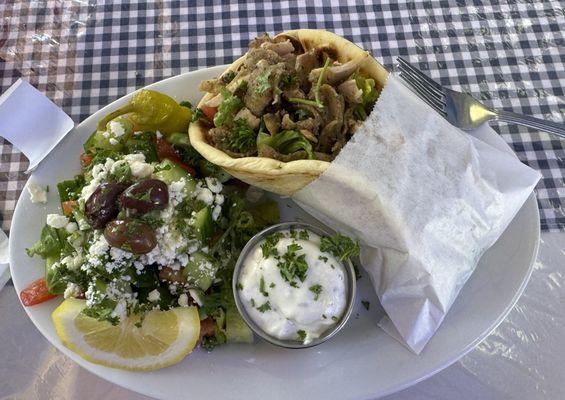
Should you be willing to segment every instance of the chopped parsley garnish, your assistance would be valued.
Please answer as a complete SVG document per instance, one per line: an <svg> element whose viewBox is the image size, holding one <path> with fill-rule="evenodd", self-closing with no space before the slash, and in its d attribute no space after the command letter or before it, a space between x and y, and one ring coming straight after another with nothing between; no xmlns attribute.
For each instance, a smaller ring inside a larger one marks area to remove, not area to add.
<svg viewBox="0 0 565 400"><path fill-rule="evenodd" d="M280 269L280 273L284 280L288 282L291 286L296 287L296 278L303 282L306 278L308 267L308 265L305 259L305 254L297 255L296 253L303 248L295 243L293 243L287 246L287 252L283 254L277 265Z"/></svg>
<svg viewBox="0 0 565 400"><path fill-rule="evenodd" d="M338 234L330 237L322 237L320 245L320 250L332 254L336 257L341 261L351 257L358 256L360 251L360 245L358 241L354 241L350 238L344 235Z"/></svg>
<svg viewBox="0 0 565 400"><path fill-rule="evenodd" d="M309 238L309 234L307 230L302 230L298 231L291 229L290 230L290 237L293 239L308 240Z"/></svg>
<svg viewBox="0 0 565 400"><path fill-rule="evenodd" d="M263 257L267 258L270 256L278 256L278 252L276 248L279 241L284 235L280 232L275 232L266 237L264 242L261 246Z"/></svg>
<svg viewBox="0 0 565 400"><path fill-rule="evenodd" d="M192 106L191 102L187 101L182 101L178 104L181 106L188 108L192 108Z"/></svg>
<svg viewBox="0 0 565 400"><path fill-rule="evenodd" d="M336 316L332 316L331 319L334 321L338 321L338 318Z"/></svg>
<svg viewBox="0 0 565 400"><path fill-rule="evenodd" d="M317 301L321 292L322 292L322 287L320 284L316 284L310 287L309 286L309 290L314 293L314 300Z"/></svg>
<svg viewBox="0 0 565 400"><path fill-rule="evenodd" d="M366 310L369 310L370 304L370 302L368 301L362 300L361 302L363 306L364 306Z"/></svg>
<svg viewBox="0 0 565 400"><path fill-rule="evenodd" d="M322 317L323 319L327 319L327 316L324 314L322 314Z"/></svg>
<svg viewBox="0 0 565 400"><path fill-rule="evenodd" d="M259 290L262 295L263 293L263 296L268 297L269 294L268 293L265 288L265 279L264 281L263 275L260 279L259 286Z"/></svg>
<svg viewBox="0 0 565 400"><path fill-rule="evenodd" d="M219 127L226 125L230 126L236 113L243 105L243 103L241 99L235 96L226 89L223 86L220 90L223 99L214 117L214 126Z"/></svg>
<svg viewBox="0 0 565 400"><path fill-rule="evenodd" d="M297 84L298 83L298 79L296 75L294 74L286 74L281 80L281 84L282 88L289 88Z"/></svg>
<svg viewBox="0 0 565 400"><path fill-rule="evenodd" d="M307 334L306 333L304 330L298 330L297 333L298 336L301 341L304 341L306 337Z"/></svg>
<svg viewBox="0 0 565 400"><path fill-rule="evenodd" d="M239 281L236 285L236 288L239 290L243 290L243 286Z"/></svg>
<svg viewBox="0 0 565 400"><path fill-rule="evenodd" d="M317 256L319 257L317 258L325 263L327 263L328 259L328 257L322 256Z"/></svg>
<svg viewBox="0 0 565 400"><path fill-rule="evenodd" d="M267 312L265 311L271 310L271 307L269 301L267 301L264 303L259 307L256 309L262 313Z"/></svg>
<svg viewBox="0 0 565 400"><path fill-rule="evenodd" d="M256 90L255 88L256 93L261 94L265 93L266 92L270 89L271 89L271 83L269 82L269 78L271 74L271 71L272 70L268 69L258 75L256 79L257 85Z"/></svg>
<svg viewBox="0 0 565 400"><path fill-rule="evenodd" d="M274 288L276 286L274 282L272 282L269 286L270 288Z"/></svg>
<svg viewBox="0 0 565 400"><path fill-rule="evenodd" d="M255 307L255 303L256 304L254 299L252 298L251 297L250 302L251 306L254 307Z"/></svg>
<svg viewBox="0 0 565 400"><path fill-rule="evenodd" d="M312 117L312 116L311 112L305 109L301 108L299 109L297 109L294 113L294 117L299 121L305 120L306 119Z"/></svg>
<svg viewBox="0 0 565 400"><path fill-rule="evenodd" d="M226 144L231 148L239 152L243 153L252 150L256 145L256 134L252 128L251 128L246 120L242 118L238 118L238 119L234 121L234 125L229 134L225 140Z"/></svg>

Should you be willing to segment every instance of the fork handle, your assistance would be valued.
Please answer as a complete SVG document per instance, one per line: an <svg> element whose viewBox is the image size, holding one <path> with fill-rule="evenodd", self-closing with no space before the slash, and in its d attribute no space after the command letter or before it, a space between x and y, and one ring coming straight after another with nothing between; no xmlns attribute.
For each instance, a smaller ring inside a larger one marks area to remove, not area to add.
<svg viewBox="0 0 565 400"><path fill-rule="evenodd" d="M501 111L497 111L497 120L501 121L525 126L547 132L552 133L561 137L565 139L565 124L562 124L550 121L544 120L529 116L519 114L503 110L499 110Z"/></svg>

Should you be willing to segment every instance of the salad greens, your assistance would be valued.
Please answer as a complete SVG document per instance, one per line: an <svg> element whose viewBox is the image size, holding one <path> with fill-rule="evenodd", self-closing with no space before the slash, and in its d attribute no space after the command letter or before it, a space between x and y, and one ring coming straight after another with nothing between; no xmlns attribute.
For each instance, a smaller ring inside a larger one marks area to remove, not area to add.
<svg viewBox="0 0 565 400"><path fill-rule="evenodd" d="M253 335L236 310L232 289L233 268L242 248L251 237L265 227L279 221L279 211L275 202L266 201L250 206L245 199L245 191L223 170L205 160L192 146L185 129L194 113L188 103L178 104L165 95L150 91L140 91L131 103L101 121L98 128L86 142L81 157L82 173L57 185L64 215L49 215L38 241L27 250L29 257L38 256L46 261L46 285L49 293L86 299L85 315L116 324L127 315L194 304L198 305L202 323L214 327L203 332L202 346L208 350L230 341L251 341ZM232 123L242 131L237 146L255 144L255 133L251 138L246 122L231 120L233 107L239 107L237 97L227 94L216 116L218 123ZM144 190L134 193L132 188L144 186ZM158 122L162 116L164 122L162 127Z"/></svg>

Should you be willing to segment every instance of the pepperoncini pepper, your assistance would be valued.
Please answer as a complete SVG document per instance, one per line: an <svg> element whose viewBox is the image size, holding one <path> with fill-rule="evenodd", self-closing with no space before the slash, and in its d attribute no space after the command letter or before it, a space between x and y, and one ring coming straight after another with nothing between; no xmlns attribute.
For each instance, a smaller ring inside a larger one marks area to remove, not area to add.
<svg viewBox="0 0 565 400"><path fill-rule="evenodd" d="M127 114L130 121L135 124L137 130L159 131L166 135L176 132L187 132L192 113L190 109L179 104L172 98L164 94L151 90L140 90L134 94L129 103L123 107L109 114L98 123L98 129L102 131L108 122L121 115Z"/></svg>

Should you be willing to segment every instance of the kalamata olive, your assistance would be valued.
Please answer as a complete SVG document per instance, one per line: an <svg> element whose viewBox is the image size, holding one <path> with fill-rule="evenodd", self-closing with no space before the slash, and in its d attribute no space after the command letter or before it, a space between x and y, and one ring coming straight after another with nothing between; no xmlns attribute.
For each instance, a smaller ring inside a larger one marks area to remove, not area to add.
<svg viewBox="0 0 565 400"><path fill-rule="evenodd" d="M106 240L110 245L135 254L144 254L149 252L157 245L157 240L153 229L147 224L138 220L125 218L124 220L115 220L108 223L105 228L104 232L104 236Z"/></svg>
<svg viewBox="0 0 565 400"><path fill-rule="evenodd" d="M93 228L98 229L103 228L106 224L108 222L115 218L119 212L118 197L129 185L122 183L101 183L87 200L85 206L85 213L89 223Z"/></svg>
<svg viewBox="0 0 565 400"><path fill-rule="evenodd" d="M120 197L120 202L122 207L131 211L136 214L143 214L153 210L162 210L167 206L169 199L168 189L166 183L157 179L148 179L136 183L132 185L123 192Z"/></svg>

